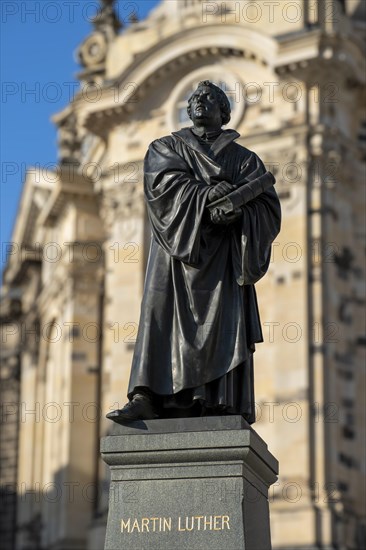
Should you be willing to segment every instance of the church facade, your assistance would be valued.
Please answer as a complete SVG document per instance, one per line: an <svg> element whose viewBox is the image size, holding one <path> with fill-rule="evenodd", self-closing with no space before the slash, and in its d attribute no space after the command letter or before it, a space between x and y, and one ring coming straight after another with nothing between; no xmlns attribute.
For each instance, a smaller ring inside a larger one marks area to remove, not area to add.
<svg viewBox="0 0 366 550"><path fill-rule="evenodd" d="M283 229L274 244L269 272L257 287L264 339L255 353L256 429L280 463L280 475L270 494L272 541L274 549L362 549L366 535L365 494L365 338L363 333L365 224L363 185L366 158L365 67L365 3L361 0L305 0L269 2L236 1L162 0L144 21L132 15L128 27L122 30L115 2L103 0L91 33L78 48L81 89L65 109L53 117L59 133L59 170L30 170L25 181L5 271L1 307L2 450L4 461L1 484L6 507L0 523L8 549L99 550L103 545L108 505L108 474L99 456L99 439L111 429L105 413L124 405L138 323L150 237L143 193L143 160L150 141L190 124L186 111L187 99L199 81L209 79L225 90L233 107L230 125L242 135L237 142L256 152L275 175L283 212Z"/></svg>

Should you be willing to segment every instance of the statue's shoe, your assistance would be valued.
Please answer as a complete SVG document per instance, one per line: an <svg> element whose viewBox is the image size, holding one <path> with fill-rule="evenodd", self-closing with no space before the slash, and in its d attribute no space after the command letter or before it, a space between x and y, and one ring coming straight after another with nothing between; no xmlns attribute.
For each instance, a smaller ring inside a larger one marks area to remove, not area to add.
<svg viewBox="0 0 366 550"><path fill-rule="evenodd" d="M139 394L135 394L132 400L127 403L122 409L118 409L111 412L106 415L106 418L118 423L122 423L127 421L146 420L154 419L159 418L155 411L152 403L150 399L144 395Z"/></svg>

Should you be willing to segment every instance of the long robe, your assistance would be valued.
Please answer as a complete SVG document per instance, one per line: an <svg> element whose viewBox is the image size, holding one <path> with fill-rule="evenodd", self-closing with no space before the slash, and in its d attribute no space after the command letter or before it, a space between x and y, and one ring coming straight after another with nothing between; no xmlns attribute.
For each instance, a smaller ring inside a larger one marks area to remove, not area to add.
<svg viewBox="0 0 366 550"><path fill-rule="evenodd" d="M132 396L136 387L146 387L163 398L167 407L175 403L179 406L187 406L187 399L211 399L235 412L243 412L243 406L235 403L239 398L232 388L239 383L252 387L246 388L247 414L253 418L254 396L253 392L252 355L256 343L263 341L254 284L266 273L270 261L271 245L279 231L281 217L279 201L273 187L243 207L241 218L228 226L216 225L211 222L206 205L210 187L222 180L230 181L234 184L245 177L249 181L264 173L264 165L257 155L234 141L240 135L234 130L224 130L210 147L205 147L189 127L150 143L144 164L144 191L152 233L138 333L132 364L128 395Z"/></svg>

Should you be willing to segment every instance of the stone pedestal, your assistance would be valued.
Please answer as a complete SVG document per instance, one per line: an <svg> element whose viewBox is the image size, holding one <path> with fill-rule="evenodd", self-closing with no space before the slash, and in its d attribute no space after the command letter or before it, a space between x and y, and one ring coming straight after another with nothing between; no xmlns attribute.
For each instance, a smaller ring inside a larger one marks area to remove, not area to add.
<svg viewBox="0 0 366 550"><path fill-rule="evenodd" d="M267 550L271 549L268 498L268 487L277 480L278 463L268 450L266 444L240 416L227 416L144 421L136 422L128 426L114 425L112 434L101 441L101 451L103 459L111 468L111 482L108 520L105 550L132 549L155 549L240 550Z"/></svg>

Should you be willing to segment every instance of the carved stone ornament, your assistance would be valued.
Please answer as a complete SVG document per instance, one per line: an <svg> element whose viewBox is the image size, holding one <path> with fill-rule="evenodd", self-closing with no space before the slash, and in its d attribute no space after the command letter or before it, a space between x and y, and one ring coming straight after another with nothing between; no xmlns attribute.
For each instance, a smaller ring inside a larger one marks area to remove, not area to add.
<svg viewBox="0 0 366 550"><path fill-rule="evenodd" d="M123 187L119 189L111 189L104 193L103 196L101 206L101 215L106 227L110 228L117 220L130 218L134 216L142 217L144 210L143 187L141 182L136 182Z"/></svg>
<svg viewBox="0 0 366 550"><path fill-rule="evenodd" d="M115 36L122 27L122 24L117 15L114 8L115 0L101 0L101 7L97 14L92 20L92 22L96 29L101 29L106 32L112 32Z"/></svg>
<svg viewBox="0 0 366 550"><path fill-rule="evenodd" d="M77 54L80 64L84 67L89 69L93 67L101 64L105 61L108 49L108 45L115 37L122 26L114 7L114 0L101 0L101 6L97 13L91 20L95 30L90 36L85 39L79 48Z"/></svg>
<svg viewBox="0 0 366 550"><path fill-rule="evenodd" d="M58 139L59 155L59 159L60 165L80 165L80 150L81 142L78 136L77 127L77 121L74 113L71 113L59 123Z"/></svg>
<svg viewBox="0 0 366 550"><path fill-rule="evenodd" d="M86 38L80 47L78 52L78 56L80 64L84 67L90 68L96 65L98 65L104 62L106 58L108 47L106 36L101 32L95 32L90 36Z"/></svg>

